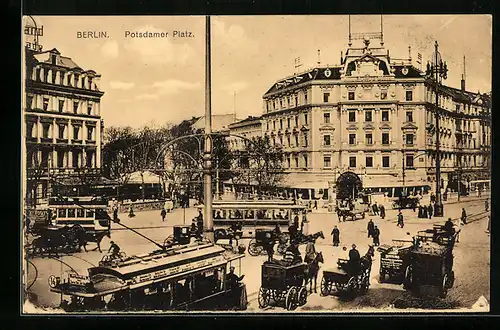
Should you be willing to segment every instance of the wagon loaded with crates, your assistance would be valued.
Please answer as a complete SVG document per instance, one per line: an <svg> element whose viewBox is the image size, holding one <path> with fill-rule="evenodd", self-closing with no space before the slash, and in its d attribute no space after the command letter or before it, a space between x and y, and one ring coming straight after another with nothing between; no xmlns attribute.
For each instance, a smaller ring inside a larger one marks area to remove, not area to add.
<svg viewBox="0 0 500 330"><path fill-rule="evenodd" d="M275 305L284 302L286 310L294 310L296 307L305 305L307 301L307 291L305 285L305 271L307 266L305 263L301 263L290 265L275 261L271 262L265 262L262 266L262 274L261 285L258 296L259 308L265 308L271 304L271 302Z"/></svg>
<svg viewBox="0 0 500 330"><path fill-rule="evenodd" d="M380 283L388 281L397 281L400 285L403 281L404 272L407 265L407 258L409 250L412 249L413 241L409 240L400 240L394 239L392 245L385 244L378 247L381 256L380 263L379 279Z"/></svg>

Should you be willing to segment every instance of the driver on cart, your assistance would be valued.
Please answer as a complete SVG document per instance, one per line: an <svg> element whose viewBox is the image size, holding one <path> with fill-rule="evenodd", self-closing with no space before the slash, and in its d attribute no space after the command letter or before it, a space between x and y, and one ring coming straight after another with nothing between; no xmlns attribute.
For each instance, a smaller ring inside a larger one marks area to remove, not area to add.
<svg viewBox="0 0 500 330"><path fill-rule="evenodd" d="M109 249L108 252L110 255L112 259L117 259L119 258L120 248L114 241L111 241L110 244L111 244Z"/></svg>
<svg viewBox="0 0 500 330"><path fill-rule="evenodd" d="M283 259L291 264L295 264L300 263L302 262L302 258L300 252L298 248L298 244L291 244L287 249L284 255Z"/></svg>
<svg viewBox="0 0 500 330"><path fill-rule="evenodd" d="M355 243L354 245L353 243L352 248L349 252L349 265L348 267L350 272L354 274L356 274L359 268L361 258L358 250L357 249Z"/></svg>
<svg viewBox="0 0 500 330"><path fill-rule="evenodd" d="M315 243L314 239L311 238L307 244L306 247L306 249L304 261L305 262L308 264L312 262L316 256Z"/></svg>

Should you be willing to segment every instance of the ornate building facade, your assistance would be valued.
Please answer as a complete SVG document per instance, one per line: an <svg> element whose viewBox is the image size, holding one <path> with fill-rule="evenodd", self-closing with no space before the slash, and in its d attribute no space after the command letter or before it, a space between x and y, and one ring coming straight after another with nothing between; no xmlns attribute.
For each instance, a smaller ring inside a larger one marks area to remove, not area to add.
<svg viewBox="0 0 500 330"><path fill-rule="evenodd" d="M103 129L103 122L101 118L101 98L104 94L99 88L99 80L101 76L93 70L84 70L69 57L62 56L56 48L46 51L34 51L26 48L25 87L23 113L23 135L25 143L24 155L26 164L26 202L30 205L44 203L49 194L51 182L66 175L88 174L94 172L98 173L101 166L101 148Z"/></svg>
<svg viewBox="0 0 500 330"><path fill-rule="evenodd" d="M261 133L269 136L272 142L283 146L286 153L284 165L288 173L285 186L303 190L305 197L326 199L333 194L337 178L345 172L354 172L361 180L364 188L386 192L392 197L402 192L424 192L434 189L436 158L435 134L440 134L440 145L442 182L445 188L456 190L459 181L469 184L475 180L489 180L491 137L491 95L466 91L464 78L461 90L440 85L438 94L439 102L440 126L439 132L435 132L435 83L409 59L393 60L383 45L373 47L366 37L362 46L353 47L351 41L345 55L341 55L341 64L336 66L320 66L282 79L273 84L263 97L264 109L261 119ZM240 131L244 129L241 124L237 126ZM251 124L248 130L256 130Z"/></svg>

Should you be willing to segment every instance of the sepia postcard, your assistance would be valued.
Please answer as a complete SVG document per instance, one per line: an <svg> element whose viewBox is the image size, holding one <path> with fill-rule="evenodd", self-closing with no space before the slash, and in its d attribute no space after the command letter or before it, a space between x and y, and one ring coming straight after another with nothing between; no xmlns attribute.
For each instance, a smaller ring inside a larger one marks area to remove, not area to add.
<svg viewBox="0 0 500 330"><path fill-rule="evenodd" d="M492 15L299 15L291 16L23 16L22 33L22 219L22 314L204 313L315 313L488 312L490 299L490 215L492 123Z"/></svg>

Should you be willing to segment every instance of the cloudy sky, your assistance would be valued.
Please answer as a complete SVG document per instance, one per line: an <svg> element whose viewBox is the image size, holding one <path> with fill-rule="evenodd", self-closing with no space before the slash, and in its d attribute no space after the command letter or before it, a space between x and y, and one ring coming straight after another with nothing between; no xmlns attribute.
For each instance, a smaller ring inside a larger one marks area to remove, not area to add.
<svg viewBox="0 0 500 330"><path fill-rule="evenodd" d="M105 93L102 99L102 115L107 125L129 125L136 127L152 123L175 122L204 114L205 18L197 16L183 17L164 16L140 17L58 17L43 16L34 18L45 29L40 41L45 50L56 48L65 56L70 57L84 69L92 69L102 74L101 88ZM314 66L318 59L318 48L321 52L320 60L322 64L339 64L341 51L346 51L348 32L348 16L212 16L212 110L216 115L235 112L239 118L262 114L262 96L275 81L295 72L294 61L299 56L303 70ZM384 42L392 58L408 58L408 45L411 45L413 60L421 53L425 62L432 55L434 40L438 40L441 53L450 70L447 84L459 88L464 54L467 62L467 89L475 91L487 92L491 90L491 69L492 21L490 16L476 15L383 16ZM351 16L351 32L378 32L380 28L380 16ZM138 32L168 32L170 37L153 39L125 38L125 31ZM77 31L107 31L108 39L77 39ZM172 38L173 31L190 31L195 36L190 38Z"/></svg>

